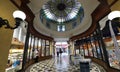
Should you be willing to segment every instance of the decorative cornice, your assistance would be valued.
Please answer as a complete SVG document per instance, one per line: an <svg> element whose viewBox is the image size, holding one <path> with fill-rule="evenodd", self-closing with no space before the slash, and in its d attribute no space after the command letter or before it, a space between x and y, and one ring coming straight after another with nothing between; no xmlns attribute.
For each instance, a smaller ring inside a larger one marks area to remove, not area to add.
<svg viewBox="0 0 120 72"><path fill-rule="evenodd" d="M107 4L109 3L106 3L106 0L99 0L100 2L100 4L91 15L92 17L92 24L90 28L81 34L71 37L70 40L73 40L88 36L89 35L93 32L94 32L95 28L96 30L96 25L100 19L101 19L105 16L111 11L109 7L111 7ZM30 25L30 32L34 35L41 38L46 39L51 39L51 40L54 38L47 36L46 36L36 31L34 27L33 28L33 23L34 17L35 17L33 13L27 5L27 3L31 2L28 0L21 0L21 3L19 4L18 5L16 1L18 0L11 0L12 3L21 10L25 12L27 16L26 22L27 21ZM111 5L114 4L113 2Z"/></svg>
<svg viewBox="0 0 120 72"><path fill-rule="evenodd" d="M71 37L70 40L73 40L71 41L78 39L88 36L92 33L93 33L96 28L97 25L100 20L104 17L111 11L109 7L108 3L105 2L107 1L103 2L100 2L99 6L97 7L91 15L92 17L92 24L90 28L81 34ZM104 0L100 0L102 1Z"/></svg>

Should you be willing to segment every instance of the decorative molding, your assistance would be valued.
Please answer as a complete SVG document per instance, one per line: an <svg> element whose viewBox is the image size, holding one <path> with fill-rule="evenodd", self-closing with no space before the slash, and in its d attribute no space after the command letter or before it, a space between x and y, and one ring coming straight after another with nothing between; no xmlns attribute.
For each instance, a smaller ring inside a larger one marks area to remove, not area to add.
<svg viewBox="0 0 120 72"><path fill-rule="evenodd" d="M90 28L81 34L71 37L70 40L73 40L71 41L78 39L89 36L92 32L93 33L96 28L96 27L100 20L104 17L109 13L110 13L111 9L110 11L109 5L105 2L107 1L103 2L101 2L99 5L94 11L91 15L92 17L92 24ZM101 0L101 1L102 1L102 0Z"/></svg>

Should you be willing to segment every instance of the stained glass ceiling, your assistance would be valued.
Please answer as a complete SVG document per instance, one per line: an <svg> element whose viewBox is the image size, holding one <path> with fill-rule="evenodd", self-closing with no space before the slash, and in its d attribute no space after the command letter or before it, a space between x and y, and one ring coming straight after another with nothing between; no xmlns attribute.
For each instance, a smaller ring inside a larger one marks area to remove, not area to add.
<svg viewBox="0 0 120 72"><path fill-rule="evenodd" d="M65 25L71 22L73 22L77 21L78 23L77 19L79 18L79 24L84 16L84 12L82 7L80 3L81 2L79 2L76 0L49 0L46 4L45 3L40 11L40 17L43 24L45 23L42 21L46 20L46 21L51 24L55 23L59 25L59 26L56 26L61 28L64 27L65 29L60 29L65 31L67 31L65 30L68 29L66 27ZM64 25L65 26L61 26L58 24ZM49 27L50 29L50 24ZM71 28L72 30L72 27ZM57 31L57 28L56 29Z"/></svg>

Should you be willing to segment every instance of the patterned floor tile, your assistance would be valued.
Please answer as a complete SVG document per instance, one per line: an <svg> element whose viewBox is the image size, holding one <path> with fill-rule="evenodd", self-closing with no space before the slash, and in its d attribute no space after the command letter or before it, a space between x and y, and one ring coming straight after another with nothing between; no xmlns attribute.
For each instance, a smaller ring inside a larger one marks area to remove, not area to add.
<svg viewBox="0 0 120 72"><path fill-rule="evenodd" d="M80 66L78 65L71 64L70 65L68 56L63 56L65 57L56 57L52 59L42 61L37 63L32 66L31 66L25 71L28 72L80 72ZM101 72L99 66L94 63L91 63L90 68L90 72Z"/></svg>

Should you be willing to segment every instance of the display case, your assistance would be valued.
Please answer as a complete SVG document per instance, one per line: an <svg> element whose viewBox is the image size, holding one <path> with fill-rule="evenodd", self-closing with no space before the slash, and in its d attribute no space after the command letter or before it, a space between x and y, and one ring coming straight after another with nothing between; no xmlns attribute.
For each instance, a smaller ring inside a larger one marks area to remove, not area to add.
<svg viewBox="0 0 120 72"><path fill-rule="evenodd" d="M6 72L8 72L12 70L14 70L11 72L14 72L20 70L22 68L23 54L23 46L19 45L16 45L12 44L9 50L8 61L7 65Z"/></svg>
<svg viewBox="0 0 120 72"><path fill-rule="evenodd" d="M114 45L112 41L108 41L110 42L105 42L108 54L109 60L108 58L110 67L112 67L120 70L120 64L118 59L115 54L115 50Z"/></svg>

